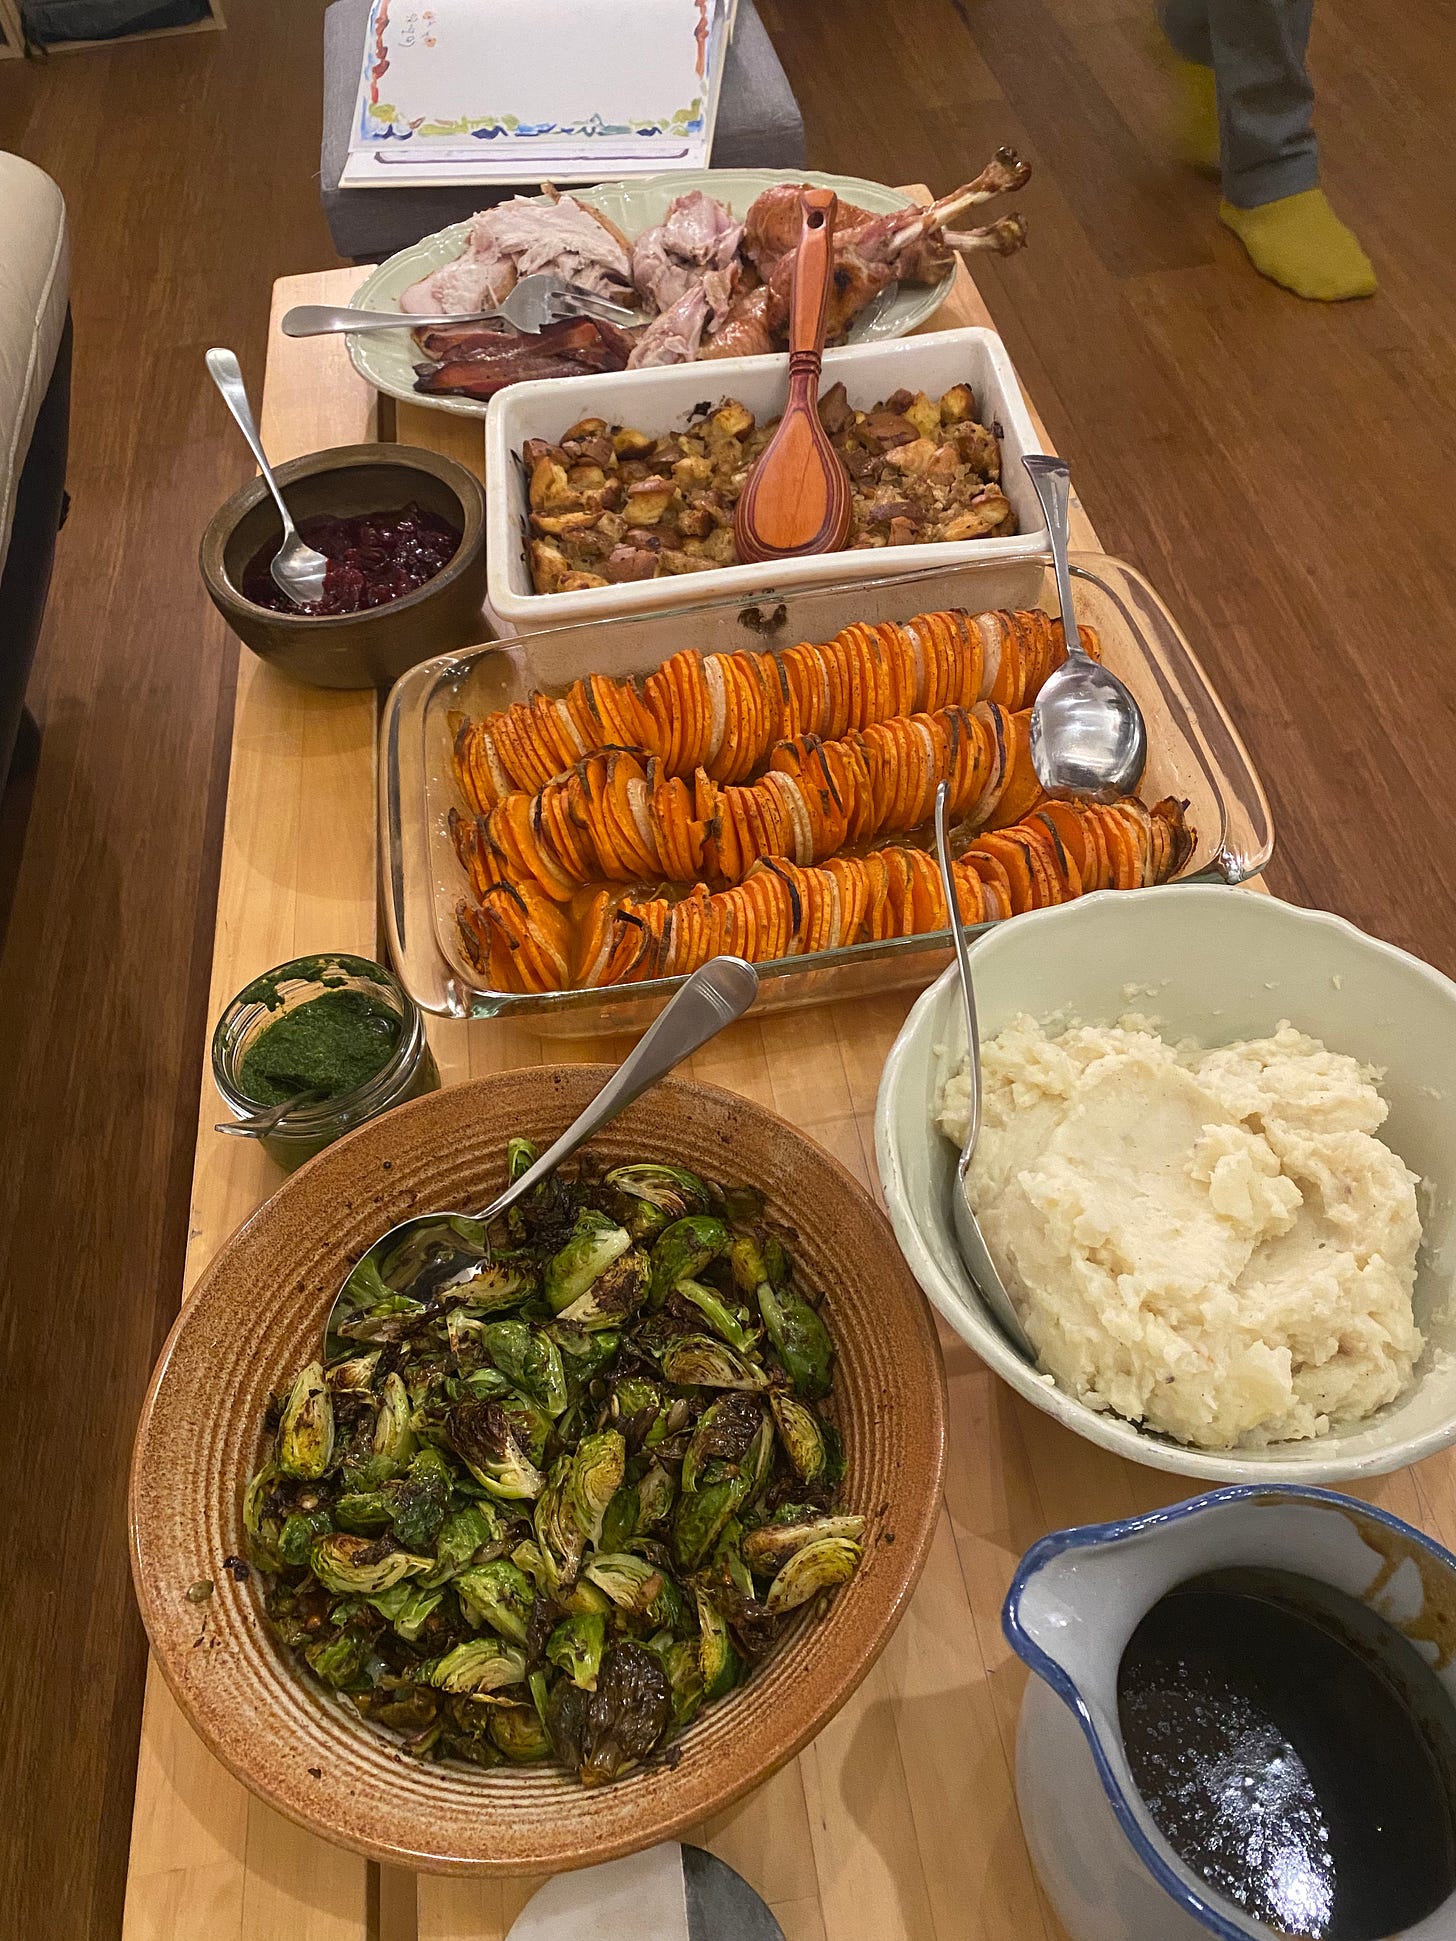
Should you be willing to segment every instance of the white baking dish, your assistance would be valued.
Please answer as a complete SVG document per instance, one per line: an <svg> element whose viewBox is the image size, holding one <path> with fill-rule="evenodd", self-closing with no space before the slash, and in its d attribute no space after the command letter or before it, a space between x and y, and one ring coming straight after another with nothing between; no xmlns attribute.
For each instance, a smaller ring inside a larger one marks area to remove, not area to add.
<svg viewBox="0 0 1456 1941"><path fill-rule="evenodd" d="M854 407L867 409L901 388L938 395L958 382L970 383L980 419L996 431L1002 448L1002 485L1016 512L1020 531L1015 536L841 552L766 564L752 564L546 595L533 592L525 549L526 481L517 455L530 437L556 440L577 420L591 415L657 435L681 427L695 410L734 397L761 419L780 415L787 397L787 355L780 354L516 384L492 398L486 420L488 602L498 632L524 633L607 617L661 611L719 598L757 599L770 590L848 583L902 573L985 562L1023 562L1047 557L1045 526L1021 457L1042 449L1023 400L1019 380L998 334L983 328L966 328L830 350L824 358L824 388L842 379Z"/></svg>

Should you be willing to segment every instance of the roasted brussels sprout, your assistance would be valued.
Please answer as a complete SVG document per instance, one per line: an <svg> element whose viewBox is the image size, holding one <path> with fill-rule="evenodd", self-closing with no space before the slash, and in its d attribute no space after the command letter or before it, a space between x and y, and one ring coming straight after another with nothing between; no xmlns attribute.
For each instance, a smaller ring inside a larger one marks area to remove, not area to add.
<svg viewBox="0 0 1456 1941"><path fill-rule="evenodd" d="M497 1401L474 1401L455 1405L447 1419L447 1434L452 1448L482 1487L495 1497L505 1500L531 1501L540 1494L545 1481L520 1446L504 1408Z"/></svg>
<svg viewBox="0 0 1456 1941"><path fill-rule="evenodd" d="M327 1588L342 1594L368 1595L384 1591L408 1577L422 1575L430 1569L431 1558L412 1555L386 1538L375 1540L343 1533L336 1533L316 1539L309 1550L308 1562L316 1579Z"/></svg>
<svg viewBox="0 0 1456 1941"><path fill-rule="evenodd" d="M570 1240L550 1259L545 1271L544 1292L552 1311L558 1315L584 1295L595 1279L631 1247L631 1235L606 1216L589 1207L579 1212Z"/></svg>
<svg viewBox="0 0 1456 1941"><path fill-rule="evenodd" d="M728 1242L727 1228L721 1220L707 1215L694 1215L676 1221L662 1232L652 1248L650 1293L653 1302L658 1303L683 1278L696 1277L724 1250Z"/></svg>
<svg viewBox="0 0 1456 1941"><path fill-rule="evenodd" d="M262 1462L243 1494L243 1522L271 1624L305 1673L397 1738L402 1754L492 1766L554 1758L588 1785L630 1770L736 1684L782 1632L786 1614L823 1603L859 1564L865 1521L837 1507L844 1455L832 1417L833 1342L816 1304L753 1188L716 1185L667 1162L647 1160L574 1179L550 1173L499 1221L428 1215L354 1267L344 1324L278 1400ZM506 1170L516 1180L536 1156L526 1141L511 1142Z"/></svg>
<svg viewBox="0 0 1456 1941"><path fill-rule="evenodd" d="M524 1654L494 1638L480 1638L457 1645L428 1668L428 1680L434 1686L453 1693L489 1693L521 1683L526 1675Z"/></svg>
<svg viewBox="0 0 1456 1941"><path fill-rule="evenodd" d="M623 1480L626 1460L626 1448L622 1437L616 1430L606 1430L582 1439L572 1459L567 1482L567 1500L583 1537L591 1546L599 1543L606 1511Z"/></svg>
<svg viewBox="0 0 1456 1941"><path fill-rule="evenodd" d="M573 1614L560 1621L548 1636L545 1655L549 1663L564 1673L572 1682L588 1691L595 1690L606 1639L606 1620L600 1612Z"/></svg>
<svg viewBox="0 0 1456 1941"><path fill-rule="evenodd" d="M715 1338L699 1334L684 1334L674 1338L663 1352L660 1365L667 1380L675 1385L758 1391L768 1388L768 1377L762 1367Z"/></svg>
<svg viewBox="0 0 1456 1941"><path fill-rule="evenodd" d="M295 1379L280 1419L277 1444L277 1466L286 1477L309 1481L320 1479L328 1470L333 1454L335 1434L333 1403L319 1362L312 1362Z"/></svg>
<svg viewBox="0 0 1456 1941"><path fill-rule="evenodd" d="M385 1378L382 1386L372 1442L374 1452L400 1464L406 1463L414 1453L416 1444L411 1424L412 1408L404 1383L397 1373L391 1372Z"/></svg>
<svg viewBox="0 0 1456 1941"><path fill-rule="evenodd" d="M488 1625L509 1641L525 1645L535 1594L529 1579L513 1562L503 1558L465 1569L453 1579L453 1587L466 1621L477 1627Z"/></svg>
<svg viewBox="0 0 1456 1941"><path fill-rule="evenodd" d="M783 1565L771 1584L764 1600L767 1610L776 1613L797 1608L821 1591L846 1583L854 1573L862 1554L859 1543L841 1537L816 1539L795 1551Z"/></svg>
<svg viewBox="0 0 1456 1941"><path fill-rule="evenodd" d="M816 1310L791 1288L776 1289L767 1280L758 1284L757 1300L769 1338L797 1392L809 1401L825 1398L831 1390L834 1349L828 1330Z"/></svg>

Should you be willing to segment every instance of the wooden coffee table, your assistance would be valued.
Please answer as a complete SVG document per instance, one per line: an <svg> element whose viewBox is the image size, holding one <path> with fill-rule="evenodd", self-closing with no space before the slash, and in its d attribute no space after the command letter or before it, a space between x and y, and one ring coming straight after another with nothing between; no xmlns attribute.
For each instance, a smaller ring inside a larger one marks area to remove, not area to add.
<svg viewBox="0 0 1456 1941"><path fill-rule="evenodd" d="M1063 1933L1039 1892L1022 1839L1013 1794L1014 1735L1024 1673L1000 1634L999 1608L1016 1560L1046 1530L1146 1511L1190 1493L1170 1476L1128 1464L1063 1430L1000 1383L959 1339L942 1329L949 1386L949 1460L944 1506L928 1565L909 1612L863 1686L797 1761L696 1836L758 1888L793 1941L1053 1941ZM369 1863L294 1826L248 1793L201 1747L154 1666L149 1676L138 1769L123 1941L500 1941L538 1882L421 1876ZM377 907L374 696L292 686L244 651L240 664L209 1017L255 974L299 954L328 949L383 956ZM692 1074L757 1098L815 1136L877 1192L871 1121L882 1062L912 999L899 994L742 1022L691 1063ZM481 423L410 405L386 408L354 374L341 339L286 340L276 324L296 302L345 303L363 270L285 278L274 289L262 431L274 459L385 436L446 452L481 470ZM280 1176L256 1145L214 1133L221 1103L203 1070L186 1281L189 1290L227 1236L278 1186ZM620 1057L621 1042L540 1041L521 1025L430 1020L430 1037L446 1083L528 1063ZM1449 1542L1456 1533L1456 1460L1441 1456L1363 1493ZM991 323L964 269L932 328ZM1095 549L1096 535L1077 509L1074 544Z"/></svg>

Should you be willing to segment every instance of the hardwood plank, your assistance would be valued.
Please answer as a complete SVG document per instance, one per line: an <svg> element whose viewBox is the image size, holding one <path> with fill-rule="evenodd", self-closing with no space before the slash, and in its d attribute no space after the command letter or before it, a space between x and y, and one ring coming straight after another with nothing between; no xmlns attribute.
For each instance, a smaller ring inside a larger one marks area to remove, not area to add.
<svg viewBox="0 0 1456 1941"><path fill-rule="evenodd" d="M0 1841L0 1933L113 1941L120 1930L146 1656L126 1562L125 1481L136 1412L182 1283L237 650L193 570L203 522L249 474L249 455L201 372L202 349L231 342L258 390L272 276L333 260L317 199L318 65L298 55L320 23L324 0L239 0L236 29L90 51L74 60L5 63L0 88L0 144L47 168L68 198L75 354L69 483L72 499L29 697L44 734L0 967L0 1260L9 1292L0 1334L7 1393L0 1454L11 1490L46 1510L15 1534L0 1590L0 1706L6 1737L5 1835ZM158 1915L158 1933L221 1934L215 1894L199 1880L199 1920ZM155 1826L152 1885L165 1896L166 1840Z"/></svg>

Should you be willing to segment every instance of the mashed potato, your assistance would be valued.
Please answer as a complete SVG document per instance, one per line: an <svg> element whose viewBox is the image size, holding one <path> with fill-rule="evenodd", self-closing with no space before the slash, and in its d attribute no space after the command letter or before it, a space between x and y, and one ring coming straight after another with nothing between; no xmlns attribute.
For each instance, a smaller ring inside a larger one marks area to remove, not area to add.
<svg viewBox="0 0 1456 1941"><path fill-rule="evenodd" d="M1172 1047L1149 1028L1075 1026L1055 1037L1023 1015L983 1046L983 1126L970 1175L971 1196L988 1243L1043 1366L1065 1391L1185 1442L1212 1449L1315 1436L1365 1417L1402 1393L1423 1346L1411 1309L1420 1232L1415 1175L1374 1135L1388 1114L1370 1070L1282 1023L1273 1037L1205 1050ZM958 1146L965 1135L968 1089L963 1067L945 1084L937 1122Z"/></svg>

